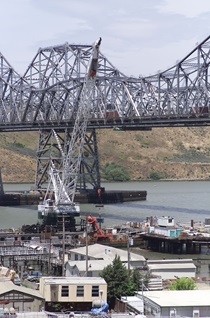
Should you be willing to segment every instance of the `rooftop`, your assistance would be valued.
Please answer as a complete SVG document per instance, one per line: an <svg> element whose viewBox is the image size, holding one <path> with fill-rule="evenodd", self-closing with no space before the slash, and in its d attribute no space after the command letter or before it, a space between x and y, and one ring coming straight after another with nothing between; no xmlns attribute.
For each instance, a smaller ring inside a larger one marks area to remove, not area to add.
<svg viewBox="0 0 210 318"><path fill-rule="evenodd" d="M38 290L36 290L29 288L21 286L15 285L12 281L6 280L5 281L1 280L0 287L0 295L3 294L7 293L13 290L18 292L31 295L37 298L42 298L43 300L43 297Z"/></svg>
<svg viewBox="0 0 210 318"><path fill-rule="evenodd" d="M143 294L144 296L156 304L162 307L185 307L194 306L192 307L198 306L203 307L201 306L206 306L210 307L210 289L206 289L204 290L183 290L175 291L171 290L155 291L145 291ZM138 292L138 293L141 297L142 292Z"/></svg>
<svg viewBox="0 0 210 318"><path fill-rule="evenodd" d="M173 264L167 263L169 264L148 264L149 271L150 270L168 270L172 269L176 270L187 269L196 269L196 266L192 263L179 263L181 264L171 263Z"/></svg>
<svg viewBox="0 0 210 318"><path fill-rule="evenodd" d="M122 262L127 262L128 258L128 252L125 250L120 249L100 244L94 244L88 246L88 256L93 258L95 259L108 260L106 261L110 260L112 261L115 257L116 255L119 256ZM130 252L130 260L133 261L145 261L145 258L141 255L134 253ZM86 255L86 246L82 246L84 247L75 248L70 250L70 254L72 252L83 255Z"/></svg>
<svg viewBox="0 0 210 318"><path fill-rule="evenodd" d="M169 263L192 263L193 261L193 259L183 259L185 258L181 259L183 258L173 259L167 259L163 258L165 259L160 259L148 260L147 263L154 264Z"/></svg>
<svg viewBox="0 0 210 318"><path fill-rule="evenodd" d="M41 277L40 280L44 280L45 282L45 284L64 284L68 285L73 284L86 284L87 286L88 282L90 284L106 284L105 280L103 278L99 277L80 277L76 276L64 277L56 277L52 276L50 277Z"/></svg>

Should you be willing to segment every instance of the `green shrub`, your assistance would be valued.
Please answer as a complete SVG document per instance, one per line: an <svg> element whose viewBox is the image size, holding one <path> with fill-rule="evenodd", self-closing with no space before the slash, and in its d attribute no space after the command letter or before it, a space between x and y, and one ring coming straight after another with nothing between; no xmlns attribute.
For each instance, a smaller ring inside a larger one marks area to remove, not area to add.
<svg viewBox="0 0 210 318"><path fill-rule="evenodd" d="M25 147L22 143L16 142L15 141L14 146L20 148L25 148Z"/></svg>
<svg viewBox="0 0 210 318"><path fill-rule="evenodd" d="M193 279L192 278L182 277L181 278L177 278L177 280L171 283L169 287L170 290L191 290L195 289L196 285Z"/></svg>
<svg viewBox="0 0 210 318"><path fill-rule="evenodd" d="M159 180L163 178L163 177L162 173L161 173L157 171L152 171L149 176L150 179L155 180Z"/></svg>
<svg viewBox="0 0 210 318"><path fill-rule="evenodd" d="M123 166L118 165L115 163L109 163L105 165L104 170L104 177L106 180L113 181L126 181L130 180L130 177L126 169L127 168L121 167Z"/></svg>

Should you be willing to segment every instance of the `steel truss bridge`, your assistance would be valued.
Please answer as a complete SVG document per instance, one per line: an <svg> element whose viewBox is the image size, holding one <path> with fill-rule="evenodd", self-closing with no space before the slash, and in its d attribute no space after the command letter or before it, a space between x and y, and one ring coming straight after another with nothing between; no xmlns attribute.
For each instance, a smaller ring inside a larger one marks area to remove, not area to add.
<svg viewBox="0 0 210 318"><path fill-rule="evenodd" d="M111 128L121 130L144 130L156 127L206 126L210 125L210 77L209 73L210 57L210 35L184 58L171 68L152 76L135 78L126 76L110 63L111 62L100 52L98 70L88 127L80 172L80 188L86 189L86 183L91 184L95 188L100 187L100 180L96 134L95 130L101 128ZM40 48L23 76L19 75L0 53L0 131L22 131L35 130L39 131L39 143L37 157L36 186L40 189L47 180L47 174L50 157L61 166L61 152L67 153L69 143L77 111L87 66L91 53L92 45L78 45L66 43L62 45Z"/></svg>

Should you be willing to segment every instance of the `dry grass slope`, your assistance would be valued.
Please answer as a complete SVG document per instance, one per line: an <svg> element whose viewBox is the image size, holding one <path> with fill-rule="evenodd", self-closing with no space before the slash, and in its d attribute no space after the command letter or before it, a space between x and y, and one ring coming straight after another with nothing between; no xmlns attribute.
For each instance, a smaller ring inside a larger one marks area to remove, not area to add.
<svg viewBox="0 0 210 318"><path fill-rule="evenodd" d="M210 128L194 127L196 128L156 128L151 131L137 131L133 132L129 131L98 130L97 132L100 166L102 167L107 163L114 162L126 168L132 180L142 180L150 178L151 172L157 172L162 175L165 179L204 179L206 180L210 178ZM35 178L36 162L36 153L38 141L38 132L23 132L19 133L0 133L0 166L2 173L3 182L34 182Z"/></svg>
<svg viewBox="0 0 210 318"><path fill-rule="evenodd" d="M105 163L115 162L125 167L133 180L149 179L151 172L157 172L167 179L209 179L210 175L210 128L203 128L197 127L195 128L156 128L151 131L119 131L107 130L105 135L103 131L98 131L98 144L100 156L100 163L102 167Z"/></svg>
<svg viewBox="0 0 210 318"><path fill-rule="evenodd" d="M3 182L34 182L35 178L36 164L36 153L38 142L38 132L22 132L16 133L0 133L0 165L2 176Z"/></svg>

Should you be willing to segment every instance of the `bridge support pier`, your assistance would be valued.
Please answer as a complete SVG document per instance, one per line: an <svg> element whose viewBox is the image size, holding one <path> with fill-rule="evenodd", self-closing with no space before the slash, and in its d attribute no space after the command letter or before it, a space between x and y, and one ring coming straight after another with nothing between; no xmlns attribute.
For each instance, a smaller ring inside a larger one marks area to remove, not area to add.
<svg viewBox="0 0 210 318"><path fill-rule="evenodd" d="M38 190L45 189L48 182L48 170L51 159L55 163L58 168L62 168L62 158L61 149L64 154L68 153L68 148L71 138L71 130L67 128L62 130L56 130L57 139L52 130L39 130L39 138L37 156L37 165L36 170L35 185ZM77 187L80 192L95 190L101 187L100 184L101 183L100 179L99 164L97 142L96 133L95 128L87 131L85 138L85 141L78 179ZM92 189L88 189L88 185L93 187Z"/></svg>

